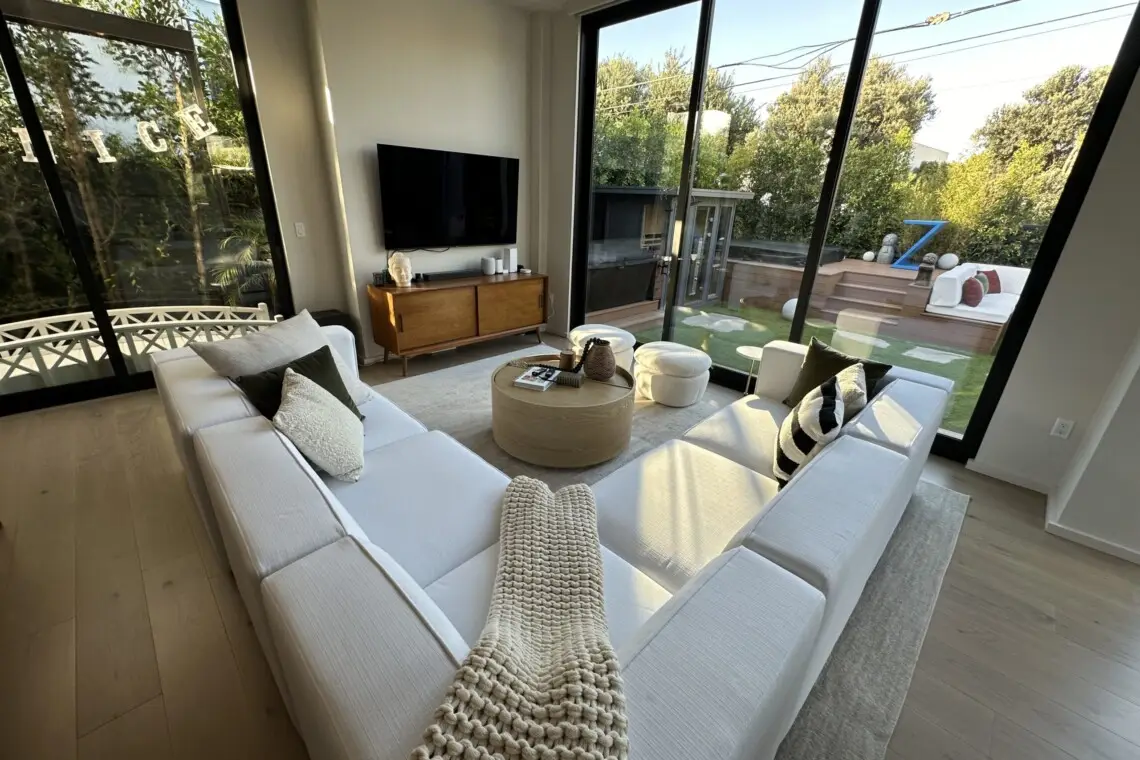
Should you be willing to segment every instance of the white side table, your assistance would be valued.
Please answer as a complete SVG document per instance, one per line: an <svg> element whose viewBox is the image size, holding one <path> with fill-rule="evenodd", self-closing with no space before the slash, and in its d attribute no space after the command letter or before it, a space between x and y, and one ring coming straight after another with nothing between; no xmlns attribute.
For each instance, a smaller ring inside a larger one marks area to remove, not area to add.
<svg viewBox="0 0 1140 760"><path fill-rule="evenodd" d="M744 395L749 395L749 381L753 381L753 389L755 389L755 383L758 378L758 364L761 359L763 350L762 347L750 346L738 346L735 351L741 356L749 360L750 366L745 385Z"/></svg>

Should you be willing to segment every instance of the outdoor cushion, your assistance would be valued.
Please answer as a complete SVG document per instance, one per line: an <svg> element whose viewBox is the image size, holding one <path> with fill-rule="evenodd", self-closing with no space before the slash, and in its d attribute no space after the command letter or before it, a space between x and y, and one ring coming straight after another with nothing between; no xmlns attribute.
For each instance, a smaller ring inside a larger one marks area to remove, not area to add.
<svg viewBox="0 0 1140 760"><path fill-rule="evenodd" d="M970 307L977 307L981 302L985 294L983 286L974 276L962 282L962 305Z"/></svg>

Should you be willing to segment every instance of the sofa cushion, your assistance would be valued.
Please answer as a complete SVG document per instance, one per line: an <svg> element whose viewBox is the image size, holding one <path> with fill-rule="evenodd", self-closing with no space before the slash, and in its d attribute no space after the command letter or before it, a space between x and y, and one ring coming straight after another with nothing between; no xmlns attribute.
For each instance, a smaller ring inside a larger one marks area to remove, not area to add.
<svg viewBox="0 0 1140 760"><path fill-rule="evenodd" d="M364 441L364 448L366 452L427 431L426 427L383 396L373 391L370 395L368 401L359 407L359 413L363 415Z"/></svg>
<svg viewBox="0 0 1140 760"><path fill-rule="evenodd" d="M842 436L802 469L795 481L786 488L729 543L733 546L740 544L774 562L823 592L827 606L817 647L808 675L810 688L861 595L866 582L897 525L915 484L908 480L908 459L894 451L851 436Z"/></svg>
<svg viewBox="0 0 1140 760"><path fill-rule="evenodd" d="M311 353L325 345L330 345L329 339L306 309L295 316L260 331L226 341L191 344L191 348L220 375L230 377L256 374L288 363ZM339 350L332 353L345 385L353 399L359 405L370 395L367 387L359 379L356 367L350 367Z"/></svg>
<svg viewBox="0 0 1140 760"><path fill-rule="evenodd" d="M1007 322L1016 304L1018 297L1008 293L1003 293L993 296L986 296L975 308L962 304L953 307L927 306L925 312L935 314L998 324L1003 324Z"/></svg>
<svg viewBox="0 0 1140 760"><path fill-rule="evenodd" d="M631 757L659 760L692 760L696 758L772 758L799 708L796 701L820 624L825 601L819 591L754 553L739 548L717 557L687 586L662 607L634 638L619 650L627 697Z"/></svg>
<svg viewBox="0 0 1140 760"><path fill-rule="evenodd" d="M243 392L254 406L268 419L273 419L281 404L286 369L291 369L317 383L353 412L357 417L361 417L355 403L347 391L332 354L333 349L326 345L313 352L279 367L272 368L259 373L233 378L234 382Z"/></svg>
<svg viewBox="0 0 1140 760"><path fill-rule="evenodd" d="M784 403L790 407L797 405L808 393L844 369L858 363L864 366L866 388L873 390L877 387L879 382L891 369L891 365L875 362L840 352L815 338L811 339L805 359L796 380Z"/></svg>
<svg viewBox="0 0 1140 760"><path fill-rule="evenodd" d="M860 365L857 364L842 371L805 395L782 424L778 438L773 468L777 480L782 486L787 484L799 469L820 453L824 448L840 434L845 414L844 398L850 394L841 389L841 383L855 386L856 391L861 391L861 398L864 405L866 398L865 382ZM854 381L849 380L852 368L857 371Z"/></svg>
<svg viewBox="0 0 1140 760"><path fill-rule="evenodd" d="M760 513L778 490L776 481L685 441L673 440L643 455L593 485L598 511L598 527L601 543L671 592L675 593L707 563L721 553L739 529Z"/></svg>
<svg viewBox="0 0 1140 760"><path fill-rule="evenodd" d="M366 452L364 472L358 482L352 484L326 479L328 487L349 516L349 534L361 533L400 563L418 584L425 587L498 541L500 504L509 478L444 433L433 431L401 440Z"/></svg>
<svg viewBox="0 0 1140 760"><path fill-rule="evenodd" d="M947 392L938 388L905 380L897 380L891 383L843 428L843 433L861 438L889 448L907 456L915 455L925 431L939 426L948 398Z"/></svg>
<svg viewBox="0 0 1140 760"><path fill-rule="evenodd" d="M738 463L767 477L774 477L773 464L777 438L781 425L790 412L789 408L780 402L761 396L751 395L736 401L693 427L683 436L683 440Z"/></svg>
<svg viewBox="0 0 1140 760"><path fill-rule="evenodd" d="M273 425L297 447L314 466L340 481L355 482L359 479L364 465L363 427L357 413L316 382L290 368L286 368L280 406L272 421Z"/></svg>
<svg viewBox="0 0 1140 760"><path fill-rule="evenodd" d="M491 601L499 554L500 545L496 543L428 586L426 591L459 632L469 646L474 646L482 632ZM617 650L671 597L670 593L639 570L603 546L601 550L603 565L605 608L611 642Z"/></svg>
<svg viewBox="0 0 1140 760"><path fill-rule="evenodd" d="M342 539L286 567L263 581L262 591L272 637L280 656L284 676L293 700L295 721L311 757L321 760L405 760L422 739L422 732L455 674L458 665L402 591L353 539Z"/></svg>

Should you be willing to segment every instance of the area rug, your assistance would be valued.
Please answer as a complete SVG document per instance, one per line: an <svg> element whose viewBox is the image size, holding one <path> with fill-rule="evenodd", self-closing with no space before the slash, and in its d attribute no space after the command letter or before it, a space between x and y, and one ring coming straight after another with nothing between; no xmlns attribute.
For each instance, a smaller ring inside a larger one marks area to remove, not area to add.
<svg viewBox="0 0 1140 760"><path fill-rule="evenodd" d="M540 346L523 349L409 378L402 379L376 386L379 392L431 429L445 432L511 477L525 475L544 481L553 489L576 483L593 484L643 453L669 440L680 437L692 426L741 397L741 393L710 384L702 400L691 407L676 409L639 399L635 406L630 446L615 459L595 467L575 470L552 469L524 463L506 454L494 443L491 432L491 375L496 368L512 359L555 353L556 349Z"/></svg>
<svg viewBox="0 0 1140 760"><path fill-rule="evenodd" d="M899 525L814 688L777 755L778 760L883 760L901 712L932 613L969 504L969 496L921 480Z"/></svg>
<svg viewBox="0 0 1140 760"><path fill-rule="evenodd" d="M779 752L779 760L883 760L905 699L931 616L965 516L970 497L922 480L832 655ZM672 409L640 401L634 412L632 444L620 457L603 465L581 470L557 470L525 464L500 451L491 436L490 373L508 359L537 354L534 348L523 350L377 386L380 392L431 428L446 432L510 476L529 475L557 488L574 483L591 484L653 447L680 436L693 425L739 398L738 393L711 384L701 403L686 409Z"/></svg>

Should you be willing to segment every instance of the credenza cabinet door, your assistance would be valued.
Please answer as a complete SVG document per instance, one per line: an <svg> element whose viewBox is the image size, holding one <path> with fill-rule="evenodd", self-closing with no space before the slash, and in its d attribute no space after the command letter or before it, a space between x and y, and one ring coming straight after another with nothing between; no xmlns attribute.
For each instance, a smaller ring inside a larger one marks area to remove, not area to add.
<svg viewBox="0 0 1140 760"><path fill-rule="evenodd" d="M476 314L476 287L467 287L425 291L400 294L394 297L395 329L400 350L408 350L423 346L475 337L477 333Z"/></svg>
<svg viewBox="0 0 1140 760"><path fill-rule="evenodd" d="M542 324L545 320L545 280L540 278L517 281L483 285L478 286L478 329L481 336Z"/></svg>

